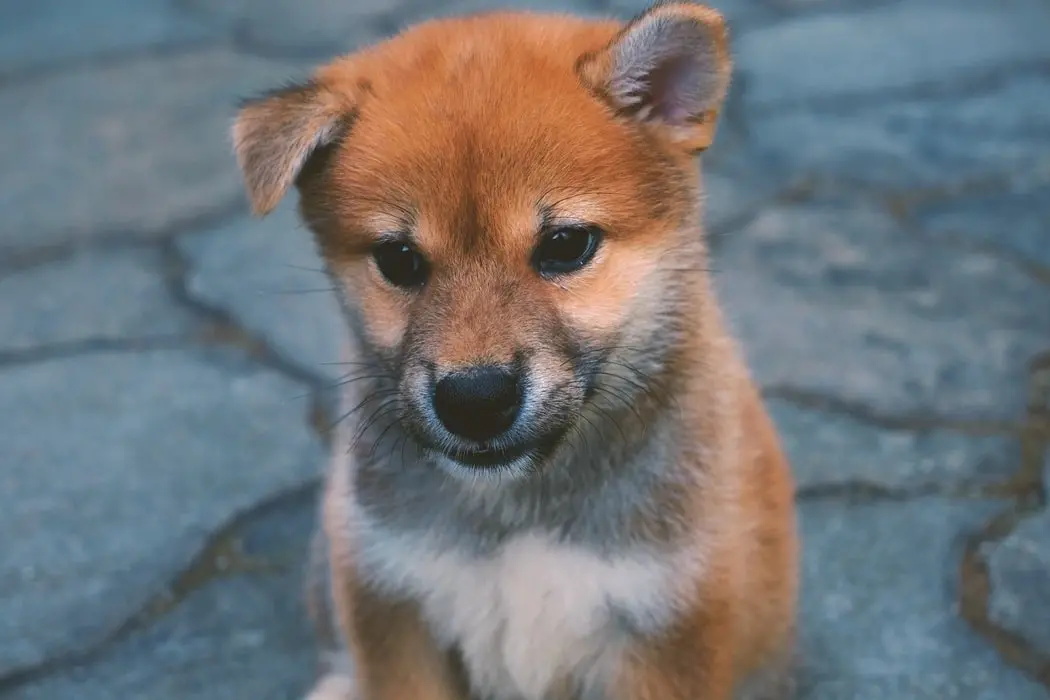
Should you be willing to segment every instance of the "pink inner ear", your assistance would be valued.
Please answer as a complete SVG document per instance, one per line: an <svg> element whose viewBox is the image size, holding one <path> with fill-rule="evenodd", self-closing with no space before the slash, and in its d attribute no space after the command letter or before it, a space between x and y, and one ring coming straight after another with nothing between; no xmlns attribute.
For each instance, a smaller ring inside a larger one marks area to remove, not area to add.
<svg viewBox="0 0 1050 700"><path fill-rule="evenodd" d="M697 88L707 82L698 61L689 56L675 56L667 59L652 70L649 76L649 102L652 115L668 123L684 123L702 111L702 106L696 96Z"/></svg>
<svg viewBox="0 0 1050 700"><path fill-rule="evenodd" d="M695 122L722 100L728 83L728 62L720 53L718 27L709 26L696 17L669 13L640 19L626 31L614 48L613 70L609 80L610 92L622 107L636 110L642 119L655 119L671 125L682 126Z"/></svg>

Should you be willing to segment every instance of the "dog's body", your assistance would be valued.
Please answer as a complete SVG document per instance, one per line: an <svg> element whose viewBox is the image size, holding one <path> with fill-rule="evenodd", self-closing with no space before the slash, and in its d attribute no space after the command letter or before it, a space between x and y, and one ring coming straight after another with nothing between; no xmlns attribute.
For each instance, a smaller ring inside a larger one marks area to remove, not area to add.
<svg viewBox="0 0 1050 700"><path fill-rule="evenodd" d="M311 697L344 700L727 700L744 692L780 697L792 649L797 571L793 485L773 427L722 319L707 275L693 154L710 145L730 66L721 18L707 7L667 2L627 24L505 13L429 23L319 70L313 82L247 105L234 134L256 212L266 213L294 181L302 194L301 208L340 290L351 332L343 408L326 484L313 611L335 659ZM353 680L338 658L342 652L353 660Z"/></svg>

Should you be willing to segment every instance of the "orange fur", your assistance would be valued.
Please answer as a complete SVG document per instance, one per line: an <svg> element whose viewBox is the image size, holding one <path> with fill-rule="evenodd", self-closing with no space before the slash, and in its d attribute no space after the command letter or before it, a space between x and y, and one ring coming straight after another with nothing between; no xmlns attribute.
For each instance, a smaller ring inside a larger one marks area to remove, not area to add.
<svg viewBox="0 0 1050 700"><path fill-rule="evenodd" d="M694 213L700 186L691 159L711 144L730 69L728 39L720 15L708 8L681 1L661 4L632 24L557 16L498 13L429 22L318 69L310 85L245 106L233 135L256 213L266 214L294 181L301 191L301 210L333 275L360 313L364 343L384 353L399 353L409 331L438 368L511 361L521 346L533 348L541 369L555 383L572 377L547 342L560 323L588 338L610 337L645 312L657 318L664 309L646 304L657 274L680 256L679 231L700 224ZM695 523L702 573L680 572L689 600L661 630L624 641L609 681L610 700L730 700L752 678L790 656L796 606L798 550L791 475L771 420L721 320L713 292L702 269L696 269L680 314L688 338L665 365L683 426L667 451L690 479L656 489L666 519L636 518L632 534L657 540L674 538L674 523ZM438 641L419 600L386 593L361 571L355 541L352 479L337 466L326 485L325 517L336 618L356 663L357 700L468 700L471 680L452 652ZM648 105L618 104L617 69L632 48L620 44L667 19L692 22L710 46L711 99L680 120L671 108L659 119ZM601 227L607 239L588 268L555 283L539 277L529 265L541 214L554 222L586 222ZM433 269L433 282L417 294L393 288L382 279L369 255L374 242L386 234L408 230ZM578 700L573 678L556 673L542 700ZM655 421L661 414L653 402L639 401L634 413ZM645 432L628 424L626 440Z"/></svg>

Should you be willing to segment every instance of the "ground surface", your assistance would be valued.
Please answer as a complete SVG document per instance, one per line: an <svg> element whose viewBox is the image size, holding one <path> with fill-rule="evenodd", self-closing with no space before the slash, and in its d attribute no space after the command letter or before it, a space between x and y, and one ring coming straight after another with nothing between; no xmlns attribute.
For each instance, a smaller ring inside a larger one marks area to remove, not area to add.
<svg viewBox="0 0 1050 700"><path fill-rule="evenodd" d="M300 572L323 450L324 390L336 375L338 320L309 241L287 205L265 223L250 221L225 134L236 98L302 74L311 63L427 15L484 8L487 2L465 0L435 7L420 0L38 0L0 3L0 583L0 696L7 700L99 700L111 698L295 699L312 675L312 648L300 601ZM1043 507L1050 460L1050 3L1044 0L721 0L733 28L739 68L720 142L705 160L710 224L720 287L796 466L805 550L803 635L807 657L804 697L811 700L1034 699L1050 696L1050 512ZM637 2L540 0L510 5L629 15Z"/></svg>

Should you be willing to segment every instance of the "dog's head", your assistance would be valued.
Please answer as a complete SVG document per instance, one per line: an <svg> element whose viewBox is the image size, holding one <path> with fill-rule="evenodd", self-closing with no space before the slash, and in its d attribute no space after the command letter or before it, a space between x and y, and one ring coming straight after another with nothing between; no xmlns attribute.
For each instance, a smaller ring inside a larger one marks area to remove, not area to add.
<svg viewBox="0 0 1050 700"><path fill-rule="evenodd" d="M731 70L722 17L707 7L682 2L660 4L626 24L527 14L492 14L429 22L319 69L310 81L246 103L233 129L236 149L255 213L268 213L294 183L301 193L300 210L318 242L365 356L376 364L402 429L452 470L539 465L570 428L637 408L652 394L652 378L690 322L704 256L696 215L699 184L692 156L710 146Z"/></svg>

